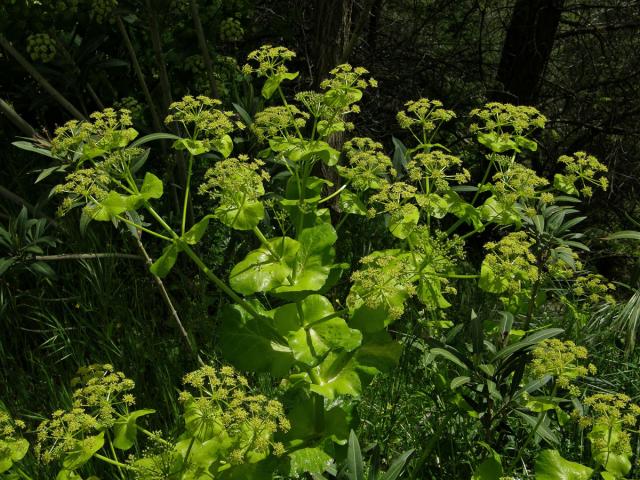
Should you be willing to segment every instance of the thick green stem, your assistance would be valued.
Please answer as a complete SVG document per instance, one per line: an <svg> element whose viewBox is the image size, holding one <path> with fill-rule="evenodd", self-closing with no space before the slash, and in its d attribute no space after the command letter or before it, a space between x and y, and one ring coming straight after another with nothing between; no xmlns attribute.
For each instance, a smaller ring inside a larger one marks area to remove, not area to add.
<svg viewBox="0 0 640 480"><path fill-rule="evenodd" d="M171 242L172 239L163 235L146 228L120 215L117 215L116 218L132 226L138 230L140 230L150 234L151 235L164 240Z"/></svg>
<svg viewBox="0 0 640 480"><path fill-rule="evenodd" d="M183 243L181 246L184 251L207 277L213 283L239 305L256 319L260 318L262 316L252 306L237 294L209 269L199 257L187 244Z"/></svg>
<svg viewBox="0 0 640 480"><path fill-rule="evenodd" d="M96 454L95 452L94 457L100 460L123 469L131 470L133 467L130 466L117 461L110 458L97 453Z"/></svg>
<svg viewBox="0 0 640 480"><path fill-rule="evenodd" d="M185 233L187 216L189 200L190 188L191 178L192 174L193 160L193 155L189 155L187 174L185 189L185 193L183 205L183 211L181 229L181 234L184 235Z"/></svg>

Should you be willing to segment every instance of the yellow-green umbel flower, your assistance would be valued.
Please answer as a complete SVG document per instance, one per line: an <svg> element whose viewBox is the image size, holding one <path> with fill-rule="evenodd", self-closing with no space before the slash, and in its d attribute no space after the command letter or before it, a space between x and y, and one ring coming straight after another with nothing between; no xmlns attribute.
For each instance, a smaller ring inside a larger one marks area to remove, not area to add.
<svg viewBox="0 0 640 480"><path fill-rule="evenodd" d="M340 64L329 72L330 78L323 80L320 84L320 88L324 90L332 89L336 90L353 87L358 89L363 90L369 87L376 88L377 86L377 81L371 77L363 78L370 73L364 67L353 67L349 64Z"/></svg>
<svg viewBox="0 0 640 480"><path fill-rule="evenodd" d="M202 95L196 97L188 95L183 97L180 101L173 102L169 107L170 112L165 119L165 124L175 123L185 130L190 138L200 140L204 142L210 142L220 138L233 132L236 128L240 129L245 127L242 123L233 121L235 114L232 112L220 110L221 103L219 100L210 98Z"/></svg>
<svg viewBox="0 0 640 480"><path fill-rule="evenodd" d="M292 51L280 46L274 47L270 45L263 45L258 49L251 52L248 56L248 61L258 65L245 64L242 69L243 73L248 74L255 73L260 77L268 77L275 74L288 73L288 69L284 63L294 58L297 55Z"/></svg>
<svg viewBox="0 0 640 480"><path fill-rule="evenodd" d="M364 191L370 189L380 189L383 185L387 183L386 177L395 177L396 172L392 165L391 159L382 151L383 147L381 143L375 142L371 138L357 137L345 143L343 147L347 162L347 166L337 166L338 170L341 176L350 182L350 187L357 191Z"/></svg>
<svg viewBox="0 0 640 480"><path fill-rule="evenodd" d="M442 124L457 117L453 111L444 109L442 101L423 98L405 103L405 109L397 113L397 120L401 128L410 130L411 132L419 142L425 142L428 140L425 135L429 135L439 129Z"/></svg>
<svg viewBox="0 0 640 480"><path fill-rule="evenodd" d="M528 106L517 106L510 104L506 104L495 102L491 102L486 104L483 108L474 109L470 112L470 116L476 118L478 122L471 125L472 133L481 132L514 133L517 135L524 136L536 129L543 129L547 120L536 108Z"/></svg>
<svg viewBox="0 0 640 480"><path fill-rule="evenodd" d="M603 303L614 304L615 300L611 294L615 289L615 285L605 279L602 275L592 274L588 274L577 277L573 285L573 293L590 306L595 306Z"/></svg>
<svg viewBox="0 0 640 480"><path fill-rule="evenodd" d="M215 438L225 442L225 448L228 452L228 460L233 464L251 462L253 454L263 455L271 452L282 454L285 447L272 439L275 433L288 431L291 427L280 402L252 392L247 379L229 366L224 366L218 369L212 366L206 365L184 377L183 382L187 389L180 394L180 400L184 405L187 431L197 439L204 441Z"/></svg>
<svg viewBox="0 0 640 480"><path fill-rule="evenodd" d="M439 150L433 150L433 151L415 154L407 167L409 177L412 181L420 183L424 188L426 193L439 192L448 191L450 182L463 183L467 183L470 179L470 175L469 171L461 166L462 162L460 158L456 156L448 154Z"/></svg>
<svg viewBox="0 0 640 480"><path fill-rule="evenodd" d="M608 180L605 175L608 170L606 166L599 162L595 156L582 152L575 152L572 156L564 155L558 158L558 162L565 165L565 170L564 179L578 190L586 197L591 197L593 194L593 185L605 191L608 187Z"/></svg>
<svg viewBox="0 0 640 480"><path fill-rule="evenodd" d="M541 378L547 375L552 375L555 379L556 383L560 388L574 390L571 394L576 394L575 389L571 389L573 380L587 375L596 373L596 367L592 364L585 365L584 362L587 359L588 353L586 348L578 346L572 341L562 341L558 339L545 339L539 343L532 352L532 361L530 365L531 374L536 378Z"/></svg>
<svg viewBox="0 0 640 480"><path fill-rule="evenodd" d="M550 183L544 178L540 177L532 170L518 163L513 162L507 169L497 172L493 177L494 184L493 189L498 198L505 203L510 204L522 200L531 200L539 198L546 203L551 203L554 195L541 193L537 191L538 188L547 186Z"/></svg>
<svg viewBox="0 0 640 480"><path fill-rule="evenodd" d="M481 273L481 283L483 279L482 276L486 276L489 282L490 272L500 283L500 287L488 291L503 292L514 294L520 291L524 285L536 281L539 273L535 264L536 260L530 249L534 242L527 236L525 231L509 233L498 242L489 242L485 244L485 248L488 252L483 262L482 269L487 271Z"/></svg>
<svg viewBox="0 0 640 480"><path fill-rule="evenodd" d="M225 18L220 24L220 40L225 41L236 42L242 40L244 34L244 30L240 21L234 18Z"/></svg>
<svg viewBox="0 0 640 480"><path fill-rule="evenodd" d="M251 129L261 141L281 137L285 139L296 136L296 132L304 127L309 117L308 113L302 112L294 105L276 106L268 107L256 114Z"/></svg>

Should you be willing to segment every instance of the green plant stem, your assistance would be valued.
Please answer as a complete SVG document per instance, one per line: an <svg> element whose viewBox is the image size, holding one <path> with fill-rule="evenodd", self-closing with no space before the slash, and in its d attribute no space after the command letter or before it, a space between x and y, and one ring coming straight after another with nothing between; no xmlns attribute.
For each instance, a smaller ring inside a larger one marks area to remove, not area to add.
<svg viewBox="0 0 640 480"><path fill-rule="evenodd" d="M183 211L181 227L181 234L183 235L185 234L186 226L187 214L189 201L190 187L192 173L193 161L193 156L194 155L190 154L188 162L187 176L186 180L185 191L183 206Z"/></svg>
<svg viewBox="0 0 640 480"><path fill-rule="evenodd" d="M109 446L111 454L113 457L113 459L117 461L117 455L115 451L109 431L107 431L107 434ZM119 466L117 466L120 477L124 480L125 480L125 476L122 467L118 465Z"/></svg>
<svg viewBox="0 0 640 480"><path fill-rule="evenodd" d="M318 201L318 204L325 202L332 199L333 198L341 193L348 185L348 183L346 183L338 189L326 197Z"/></svg>
<svg viewBox="0 0 640 480"><path fill-rule="evenodd" d="M5 37L5 36L0 33L0 44L16 61L20 65L66 110L79 120L87 120L85 116L68 100L39 73L31 63L22 56Z"/></svg>
<svg viewBox="0 0 640 480"><path fill-rule="evenodd" d="M115 219L116 218L132 226L138 230L140 230L150 234L156 237L172 243L172 239L163 235L146 228L120 215L116 215Z"/></svg>
<svg viewBox="0 0 640 480"><path fill-rule="evenodd" d="M97 453L96 454L95 452L94 457L100 460L115 466L129 470L133 468L129 465L127 465L117 461L110 458Z"/></svg>
<svg viewBox="0 0 640 480"><path fill-rule="evenodd" d="M206 266L199 257L187 244L183 243L181 246L184 251L207 277L211 281L234 301L255 318L258 319L262 316L247 302L243 299L230 288Z"/></svg>
<svg viewBox="0 0 640 480"><path fill-rule="evenodd" d="M304 138L300 130L295 122L295 118L293 113L288 103L280 86L279 85L277 89L284 106L286 107L288 111L291 116L293 125L299 138L304 140Z"/></svg>
<svg viewBox="0 0 640 480"><path fill-rule="evenodd" d="M161 443L164 445L168 446L172 446L174 445L170 442L169 442L157 435L156 435L142 427L138 426L140 425L135 424L137 430L144 434L151 439L152 439Z"/></svg>
<svg viewBox="0 0 640 480"><path fill-rule="evenodd" d="M25 473L20 467L16 467L16 470L20 476L26 480L33 480L32 477Z"/></svg>

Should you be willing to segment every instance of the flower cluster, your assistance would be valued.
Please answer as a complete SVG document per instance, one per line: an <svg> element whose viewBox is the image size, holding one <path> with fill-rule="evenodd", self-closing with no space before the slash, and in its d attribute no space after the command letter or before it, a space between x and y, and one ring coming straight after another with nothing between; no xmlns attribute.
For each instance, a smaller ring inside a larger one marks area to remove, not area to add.
<svg viewBox="0 0 640 480"><path fill-rule="evenodd" d="M640 415L640 406L632 402L630 397L624 394L616 393L600 393L587 397L583 402L585 406L589 407L590 414L579 417L579 423L582 428L592 427L589 437L596 450L607 451L621 455L628 455L632 452L630 440L630 436L623 428L629 428L634 429Z"/></svg>
<svg viewBox="0 0 640 480"><path fill-rule="evenodd" d="M415 197L417 188L404 182L395 182L393 183L387 183L383 184L379 191L370 197L369 202L371 204L381 204L385 213L392 213L402 208L407 201Z"/></svg>
<svg viewBox="0 0 640 480"><path fill-rule="evenodd" d="M276 74L286 73L289 71L284 63L292 59L297 55L293 51L289 50L284 47L274 47L270 45L264 45L248 54L248 60L257 63L257 68L249 64L245 64L242 69L243 73L248 74L255 73L260 77L269 77Z"/></svg>
<svg viewBox="0 0 640 480"><path fill-rule="evenodd" d="M284 413L282 404L275 400L271 400L260 394L252 395L247 379L229 366L224 366L218 369L212 366L204 366L199 369L186 375L182 381L188 389L180 393L180 400L184 405L188 431L201 441L207 440L222 435L228 437L231 447L228 460L233 464L239 464L248 461L248 455L254 452L263 454L271 451L276 455L284 454L284 445L273 441L273 435L278 432L287 432L291 427Z"/></svg>
<svg viewBox="0 0 640 480"><path fill-rule="evenodd" d="M535 264L536 259L530 249L534 242L527 236L526 232L521 231L509 233L498 242L489 242L485 244L485 248L488 252L485 258L484 263L494 272L495 272L508 282L506 290L510 293L516 293L522 289L523 283L535 281L538 277L538 269Z"/></svg>
<svg viewBox="0 0 640 480"><path fill-rule="evenodd" d="M111 364L92 365L78 369L78 377L73 379L72 386L78 386L73 393L73 406L69 411L58 410L53 413L51 419L44 420L37 428L37 443L35 449L36 454L45 464L58 459L70 452L77 451L81 442L83 449L90 450L92 444L103 441L97 437L90 436L113 426L119 415L118 408L124 411L136 402L130 392L134 387L134 382L126 377L122 372L116 372Z"/></svg>
<svg viewBox="0 0 640 480"><path fill-rule="evenodd" d="M592 274L589 274L577 277L573 285L573 293L577 296L583 298L585 302L592 306L595 306L601 303L615 304L615 300L611 294L615 289L615 285L612 283L607 281L602 275Z"/></svg>
<svg viewBox="0 0 640 480"><path fill-rule="evenodd" d="M114 108L119 110L125 109L129 111L133 120L140 122L144 119L144 105L132 96L128 96L120 99L114 103Z"/></svg>
<svg viewBox="0 0 640 480"><path fill-rule="evenodd" d="M0 470L5 464L7 459L11 459L16 460L20 458L25 454L28 447L27 441L23 439L20 432L26 428L25 423L21 420L15 420L5 411L0 408ZM11 465L11 461L9 461L9 466Z"/></svg>
<svg viewBox="0 0 640 480"><path fill-rule="evenodd" d="M55 136L51 143L51 152L53 156L62 160L70 161L75 158L76 154L83 153L79 161L84 161L87 157L92 158L102 155L115 149L127 146L137 135L137 131L131 127L132 123L130 111L125 109L118 110L108 108L100 112L95 112L90 115L91 122L72 120L55 130Z"/></svg>
<svg viewBox="0 0 640 480"><path fill-rule="evenodd" d="M80 169L67 175L64 183L56 185L53 190L54 194L65 195L57 211L58 216L64 216L75 207L85 203L96 203L103 199L108 193L112 182L110 176L106 173L95 168Z"/></svg>
<svg viewBox="0 0 640 480"><path fill-rule="evenodd" d="M310 114L301 111L293 105L287 106L276 106L268 107L255 115L254 123L252 124L251 129L261 141L276 137L282 137L287 138L295 134L294 131L303 129Z"/></svg>
<svg viewBox="0 0 640 480"><path fill-rule="evenodd" d="M36 34L33 34L27 37L27 51L33 61L42 61L43 63L47 63L51 61L55 58L57 51L55 42L47 33L40 33Z"/></svg>
<svg viewBox="0 0 640 480"><path fill-rule="evenodd" d="M517 106L510 104L506 104L495 102L490 102L480 109L474 109L470 112L470 116L478 119L479 123L475 123L471 125L471 133L484 132L512 133L523 136L536 129L543 129L547 121L546 117L533 107L527 106Z"/></svg>
<svg viewBox="0 0 640 480"><path fill-rule="evenodd" d="M441 101L422 98L415 101L410 101L405 104L406 109L399 112L396 118L401 128L410 130L420 141L425 140L424 135L434 132L444 123L457 117L453 111L444 109Z"/></svg>
<svg viewBox="0 0 640 480"><path fill-rule="evenodd" d="M461 168L462 162L460 158L443 152L439 150L435 150L428 152L415 154L407 167L409 178L413 181L422 183L423 181L427 186L426 191L430 194L432 186L437 191L442 192L449 189L449 182L454 181L458 183L467 183L470 179L470 174L467 169Z"/></svg>
<svg viewBox="0 0 640 480"><path fill-rule="evenodd" d="M222 41L226 41L235 42L242 40L244 34L244 30L239 20L232 18L225 18L220 24L220 30L219 34Z"/></svg>
<svg viewBox="0 0 640 480"><path fill-rule="evenodd" d="M580 185L579 191L586 197L591 197L593 193L592 185L596 186L605 191L608 187L608 180L604 174L608 171L607 167L598 161L597 158L584 152L576 152L572 156L562 155L557 161L565 165L565 177L573 186L577 181Z"/></svg>
<svg viewBox="0 0 640 480"><path fill-rule="evenodd" d="M347 306L353 310L363 305L373 310L380 308L387 311L390 319L394 320L400 317L404 311L402 304L398 299L414 295L416 290L412 282L415 276L415 269L407 258L399 258L395 255L381 252L361 258L362 268L351 275L353 286L346 300Z"/></svg>
<svg viewBox="0 0 640 480"><path fill-rule="evenodd" d="M237 128L244 128L242 123L233 121L234 113L220 110L221 101L201 95L196 97L188 95L183 97L180 101L173 102L169 107L170 113L165 119L165 124L176 123L182 127L192 139L199 139L206 142L212 140L218 139L232 132Z"/></svg>
<svg viewBox="0 0 640 480"><path fill-rule="evenodd" d="M355 88L363 90L369 87L376 88L377 86L377 81L372 78L365 79L364 76L370 72L362 67L355 67L355 68L348 64L340 64L329 72L330 78L323 80L320 84L320 88L324 90L337 90L339 91L348 88Z"/></svg>
<svg viewBox="0 0 640 480"><path fill-rule="evenodd" d="M530 365L531 372L534 377L539 378L549 375L555 377L556 383L560 388L569 389L572 396L579 396L579 390L576 386L571 384L571 381L577 378L596 373L596 368L592 363L586 366L582 365L580 361L586 359L588 355L586 348L577 345L571 341L562 341L558 339L545 339L539 343L532 352L532 361Z"/></svg>
<svg viewBox="0 0 640 480"><path fill-rule="evenodd" d="M544 203L552 203L554 198L552 194L548 192L538 193L536 190L549 184L548 180L539 176L532 170L518 163L512 163L506 170L497 172L493 177L494 184L493 189L499 200L507 204L512 204L520 200L532 200L538 198Z"/></svg>
<svg viewBox="0 0 640 480"><path fill-rule="evenodd" d="M212 168L208 169L205 175L205 181L199 188L199 193L208 195L213 199L219 199L223 202L230 198L240 197L239 201L243 203L257 201L265 192L263 182L269 180L269 174L260 168L265 164L259 160L250 161L249 156L239 154L238 158L227 158L216 163Z"/></svg>
<svg viewBox="0 0 640 480"><path fill-rule="evenodd" d="M343 149L347 160L348 166L338 166L338 170L341 176L350 182L351 187L357 191L365 191L369 189L380 189L383 185L387 183L386 176L396 177L396 172L392 165L391 159L382 151L383 147L380 143L376 142L369 138L363 137L355 137L344 144Z"/></svg>

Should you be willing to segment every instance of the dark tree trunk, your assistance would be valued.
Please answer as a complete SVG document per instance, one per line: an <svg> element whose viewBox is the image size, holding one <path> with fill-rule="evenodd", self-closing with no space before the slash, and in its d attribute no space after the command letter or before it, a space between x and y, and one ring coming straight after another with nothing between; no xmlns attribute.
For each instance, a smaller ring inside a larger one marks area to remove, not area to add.
<svg viewBox="0 0 640 480"><path fill-rule="evenodd" d="M520 104L534 104L537 100L545 69L550 56L561 16L564 0L517 0L507 32L497 76L497 80L503 85L504 91L495 93L494 97L499 100Z"/></svg>
<svg viewBox="0 0 640 480"><path fill-rule="evenodd" d="M313 12L314 17L312 55L313 77L313 83L316 88L335 66L343 62L343 53L349 41L351 29L351 22L354 0L315 0Z"/></svg>

